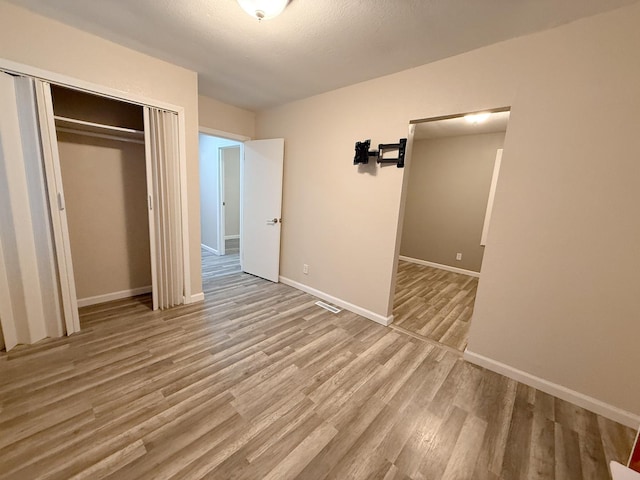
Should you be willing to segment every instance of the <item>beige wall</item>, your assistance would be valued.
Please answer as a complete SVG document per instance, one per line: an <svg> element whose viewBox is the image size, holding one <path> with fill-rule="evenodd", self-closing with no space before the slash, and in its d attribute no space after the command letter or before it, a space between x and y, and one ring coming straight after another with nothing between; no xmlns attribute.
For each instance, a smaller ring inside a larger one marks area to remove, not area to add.
<svg viewBox="0 0 640 480"><path fill-rule="evenodd" d="M199 122L200 126L228 133L245 136L251 138L255 138L255 113L253 112L223 103L213 98L202 95L198 97L199 109Z"/></svg>
<svg viewBox="0 0 640 480"><path fill-rule="evenodd" d="M481 268L484 249L480 244L489 191L497 150L503 146L505 133L490 133L429 139L414 142L404 218L400 254L404 256L478 272ZM456 253L462 253L462 260L456 261Z"/></svg>
<svg viewBox="0 0 640 480"><path fill-rule="evenodd" d="M556 29L483 48L479 50L265 111L257 115L257 138L280 137L286 138L281 274L382 315L390 314L390 285L395 267L394 254L404 171L394 167L361 169L352 165L355 141L371 138L374 144L392 142L407 135L408 120L503 106L512 106L502 165L469 344L470 351L639 415L640 382L636 382L638 353L640 297L637 267L640 263L638 208L640 201L640 138L638 125L640 68L636 46L640 44L640 3L623 9L583 20ZM310 275L302 275L302 263L310 264Z"/></svg>
<svg viewBox="0 0 640 480"><path fill-rule="evenodd" d="M188 195L188 216L190 236L189 250L192 295L202 291L200 255L200 231L198 153L198 102L196 73L143 54L38 15L0 0L0 57L5 59L69 76L84 81L180 106L185 109ZM205 104L211 104L211 114L210 127L233 133L244 134L253 129L252 115L239 115L236 108L214 100Z"/></svg>
<svg viewBox="0 0 640 480"><path fill-rule="evenodd" d="M58 133L58 142L77 294L79 299L112 293L151 285L148 219L146 196L146 170L144 145L93 138L74 134Z"/></svg>

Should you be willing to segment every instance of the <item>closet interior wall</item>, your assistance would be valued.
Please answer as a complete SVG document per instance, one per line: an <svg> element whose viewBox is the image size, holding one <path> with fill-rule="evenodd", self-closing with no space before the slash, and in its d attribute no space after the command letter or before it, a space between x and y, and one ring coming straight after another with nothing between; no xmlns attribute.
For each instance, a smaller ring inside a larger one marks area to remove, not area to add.
<svg viewBox="0 0 640 480"><path fill-rule="evenodd" d="M73 266L79 307L152 291L144 135L141 133L133 134L92 127L90 124L120 127L140 132L144 130L143 107L58 86L52 86L52 93L61 168L69 230ZM65 121L58 121L60 117L83 121L77 126Z"/></svg>

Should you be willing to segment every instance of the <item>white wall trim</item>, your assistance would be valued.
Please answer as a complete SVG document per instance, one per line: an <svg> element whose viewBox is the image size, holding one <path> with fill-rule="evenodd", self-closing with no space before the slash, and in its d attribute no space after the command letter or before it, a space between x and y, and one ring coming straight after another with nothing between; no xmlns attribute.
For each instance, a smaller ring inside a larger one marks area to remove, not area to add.
<svg viewBox="0 0 640 480"><path fill-rule="evenodd" d="M400 255L398 259L408 262L440 269L470 276L480 278L480 273L473 271L436 263L414 258Z"/></svg>
<svg viewBox="0 0 640 480"><path fill-rule="evenodd" d="M124 290L116 292L79 299L77 301L78 307L83 307L107 302L127 298L152 292L152 285Z"/></svg>
<svg viewBox="0 0 640 480"><path fill-rule="evenodd" d="M218 250L214 249L213 248L201 243L201 248L216 255L220 255Z"/></svg>
<svg viewBox="0 0 640 480"><path fill-rule="evenodd" d="M279 281L284 284L305 292L357 314L382 325L387 326L393 322L393 315L385 317L326 293L290 279L282 276L280 276Z"/></svg>
<svg viewBox="0 0 640 480"><path fill-rule="evenodd" d="M562 399L568 401L586 409L632 428L637 429L640 424L640 416L603 402L597 399L515 368L484 356L470 351L466 349L463 355L464 360L483 367Z"/></svg>
<svg viewBox="0 0 640 480"><path fill-rule="evenodd" d="M241 239L239 234L237 235L225 235L224 239L227 240Z"/></svg>
<svg viewBox="0 0 640 480"><path fill-rule="evenodd" d="M252 138L244 135L236 134L206 127L202 126L199 126L199 132L209 135L236 141L242 142L250 140Z"/></svg>
<svg viewBox="0 0 640 480"><path fill-rule="evenodd" d="M190 304L204 301L205 297L203 292L199 292L201 293L194 294L189 297L190 298L185 298L185 304Z"/></svg>
<svg viewBox="0 0 640 480"><path fill-rule="evenodd" d="M184 114L184 107L146 97L145 96L113 88L50 71L2 58L0 58L0 69L9 72L20 75L25 75L36 78L51 83L91 93L95 93L118 100L125 100L129 102L143 106L149 106Z"/></svg>
<svg viewBox="0 0 640 480"><path fill-rule="evenodd" d="M186 119L184 111L178 113L178 136L180 184L181 208L182 234L183 274L183 292L186 297L191 296L192 292L191 288L190 241L188 202L187 158L186 141L187 137L186 130ZM199 259L200 257L200 251L196 252Z"/></svg>

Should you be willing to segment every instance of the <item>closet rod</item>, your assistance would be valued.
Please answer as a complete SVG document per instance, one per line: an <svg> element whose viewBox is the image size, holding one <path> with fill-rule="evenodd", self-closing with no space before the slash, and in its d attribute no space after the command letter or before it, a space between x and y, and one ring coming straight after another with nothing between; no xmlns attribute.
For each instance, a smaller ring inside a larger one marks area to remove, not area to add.
<svg viewBox="0 0 640 480"><path fill-rule="evenodd" d="M54 116L56 123L56 128L58 131L114 140L144 144L144 132L139 130L96 123L60 116Z"/></svg>
<svg viewBox="0 0 640 480"><path fill-rule="evenodd" d="M104 134L77 129L62 127L57 127L55 131L61 132L75 134L92 137L106 139L138 144L145 145L145 141L134 138L130 138L116 135Z"/></svg>
<svg viewBox="0 0 640 480"><path fill-rule="evenodd" d="M77 125L79 127L84 127L95 128L103 130L109 130L117 132L135 134L144 134L144 132L140 130L137 130L124 127L120 127L97 123L80 120L67 117L59 116L54 116L55 120L63 122Z"/></svg>

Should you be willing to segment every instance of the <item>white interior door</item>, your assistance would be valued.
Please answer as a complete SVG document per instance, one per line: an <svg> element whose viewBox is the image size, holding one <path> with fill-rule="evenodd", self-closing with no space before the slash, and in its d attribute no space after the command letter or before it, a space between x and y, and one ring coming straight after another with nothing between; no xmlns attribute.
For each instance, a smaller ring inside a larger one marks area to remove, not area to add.
<svg viewBox="0 0 640 480"><path fill-rule="evenodd" d="M244 161L242 173L242 228L241 232L242 246L241 251L243 271L278 283L279 274L281 221L284 139L270 139L244 142Z"/></svg>

